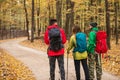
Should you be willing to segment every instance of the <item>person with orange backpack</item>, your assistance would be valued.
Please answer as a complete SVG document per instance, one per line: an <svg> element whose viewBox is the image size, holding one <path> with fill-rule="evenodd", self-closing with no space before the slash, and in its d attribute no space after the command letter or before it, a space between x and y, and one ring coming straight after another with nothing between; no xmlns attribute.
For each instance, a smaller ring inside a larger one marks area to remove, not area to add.
<svg viewBox="0 0 120 80"><path fill-rule="evenodd" d="M96 65L96 78L98 79L94 79L97 80L101 80L102 73L101 58L101 54L97 52L96 51L96 47L99 47L95 44L97 43L96 36L97 38L97 32L100 32L98 30L97 23L95 22L91 22L89 26L90 30L90 32L88 38L88 45L87 49L88 53L88 63L90 78L90 80L95 80L93 79L95 78L94 73L95 67Z"/></svg>

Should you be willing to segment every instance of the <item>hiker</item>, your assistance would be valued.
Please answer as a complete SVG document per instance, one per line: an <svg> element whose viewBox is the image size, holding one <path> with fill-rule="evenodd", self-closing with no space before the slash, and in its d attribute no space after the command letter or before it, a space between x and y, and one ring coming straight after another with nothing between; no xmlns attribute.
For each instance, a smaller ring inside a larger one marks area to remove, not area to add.
<svg viewBox="0 0 120 80"><path fill-rule="evenodd" d="M50 26L48 26L44 36L44 40L47 45L49 45L47 52L49 60L50 70L50 80L55 80L55 67L56 59L57 59L60 72L61 78L61 80L65 80L65 76L64 63L64 45L62 44L65 44L66 40L66 36L64 30L62 28L58 27L57 22L57 20L55 19L51 19L49 23L50 23Z"/></svg>
<svg viewBox="0 0 120 80"><path fill-rule="evenodd" d="M85 80L89 80L89 72L87 64L87 55L88 57L87 51L87 47L86 34L80 31L80 27L76 26L74 26L72 30L73 34L70 38L69 45L67 51L68 55L69 53L69 52L73 47L73 56L75 69L76 75L76 80L81 80L80 71L80 63L81 61L84 70L85 76ZM83 40L80 40L81 39Z"/></svg>
<svg viewBox="0 0 120 80"><path fill-rule="evenodd" d="M95 22L91 22L89 26L90 30L89 36L88 39L88 50L87 48L88 54L88 64L90 76L90 80L94 80L95 76L94 78L94 73L95 65L96 63L96 76L97 80L101 80L102 71L101 64L101 54L99 54L95 51L96 43L96 32L98 32L98 30L97 23Z"/></svg>

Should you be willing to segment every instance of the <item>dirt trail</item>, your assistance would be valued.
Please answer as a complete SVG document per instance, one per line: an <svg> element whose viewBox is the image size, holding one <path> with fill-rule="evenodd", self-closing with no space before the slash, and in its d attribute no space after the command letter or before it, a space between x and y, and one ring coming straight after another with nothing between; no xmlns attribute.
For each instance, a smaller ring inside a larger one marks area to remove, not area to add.
<svg viewBox="0 0 120 80"><path fill-rule="evenodd" d="M0 43L0 48L2 48L6 50L13 56L17 59L21 61L27 66L29 67L29 68L33 73L36 78L36 80L49 80L49 67L48 63L49 65L47 54L44 52L29 48L19 45L19 41L20 42L24 40L26 39L24 38L20 38L22 39L10 40L9 41L2 43ZM69 69L68 76L69 76L68 80L75 80L75 75L73 61L72 59L69 59ZM120 80L120 78L105 72L103 72L102 80ZM59 80L60 77L59 72L58 66L56 65L56 80ZM84 74L81 66L82 75L81 73L82 80L84 80ZM66 65L67 61L65 57L65 72L67 69L66 70ZM57 64L57 62L55 63Z"/></svg>

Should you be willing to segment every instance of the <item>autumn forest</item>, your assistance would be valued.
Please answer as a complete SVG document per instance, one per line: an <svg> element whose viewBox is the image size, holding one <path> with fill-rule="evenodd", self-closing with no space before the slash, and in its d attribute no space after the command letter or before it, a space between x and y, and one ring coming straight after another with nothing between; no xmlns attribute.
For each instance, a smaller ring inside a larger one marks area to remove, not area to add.
<svg viewBox="0 0 120 80"><path fill-rule="evenodd" d="M84 32L88 35L89 32L88 27L91 21L92 22L97 22L98 26L97 27L101 30L106 31L107 35L107 44L109 49L102 62L103 70L118 76L120 76L120 0L0 0L0 80L36 80L33 76L33 74L40 74L42 73L38 73L43 70L40 64L38 64L41 60L42 59L47 62L47 60L46 56L40 55L38 56L37 54L42 53L46 52L48 46L46 45L45 44L43 40L43 36L51 18L55 18L58 22L58 26L62 27L64 30L66 34L67 38L67 40L69 40L71 35L72 35L72 28L74 25L78 25L81 29L83 33ZM25 64L32 65L33 66L31 67L32 71L27 68L31 66L25 67L26 66L20 62L20 61L26 62ZM23 47L18 46L18 41L20 45L25 46L30 48L30 52L27 52L26 48L22 49ZM37 64L42 70L34 70ZM31 64L35 60L37 61L34 64L36 63L36 65ZM66 50L68 43L66 43L65 46L65 50ZM34 50L31 49L39 50L39 52L37 53L37 51L33 52ZM111 80L115 80L117 79L113 79L110 76ZM47 80L46 77L42 80ZM72 54L69 55L70 59ZM46 66L44 65L43 65L46 69L47 70ZM102 78L105 79L105 76ZM66 53L65 51L65 55L66 57ZM18 59L20 60L16 60L16 58ZM28 60L26 59L31 58ZM73 80L72 77L71 80Z"/></svg>
<svg viewBox="0 0 120 80"><path fill-rule="evenodd" d="M87 32L86 27L87 29L88 24L93 21L97 22L99 24L98 27L103 30L106 30L108 37L108 39L107 39L109 47L110 47L110 40L113 36L116 40L116 44L118 44L118 40L120 31L120 0L46 0L48 1L44 0L0 0L0 31L1 29L0 39L11 37L11 38L16 36L29 35L30 34L27 32L31 32L31 40L32 42L34 38L40 36L40 32L44 32L48 23L50 18L57 18L59 26L63 27L68 37L71 35L71 29L74 24L75 24L79 25L84 32ZM13 31L17 30L18 34L18 35L13 34L16 32L12 32L13 29ZM21 31L22 33L23 34L19 33ZM11 32L10 33L10 34L7 33ZM29 38L29 36L28 36L28 40Z"/></svg>

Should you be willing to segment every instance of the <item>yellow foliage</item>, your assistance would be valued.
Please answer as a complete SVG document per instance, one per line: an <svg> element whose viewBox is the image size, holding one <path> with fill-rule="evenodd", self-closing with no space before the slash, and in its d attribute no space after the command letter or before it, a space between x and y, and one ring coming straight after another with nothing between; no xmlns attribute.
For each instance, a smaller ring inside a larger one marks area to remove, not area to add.
<svg viewBox="0 0 120 80"><path fill-rule="evenodd" d="M35 77L34 79L32 72L28 69L29 68L24 65L24 64L17 60L13 57L6 53L4 50L0 49L0 80L35 80Z"/></svg>

